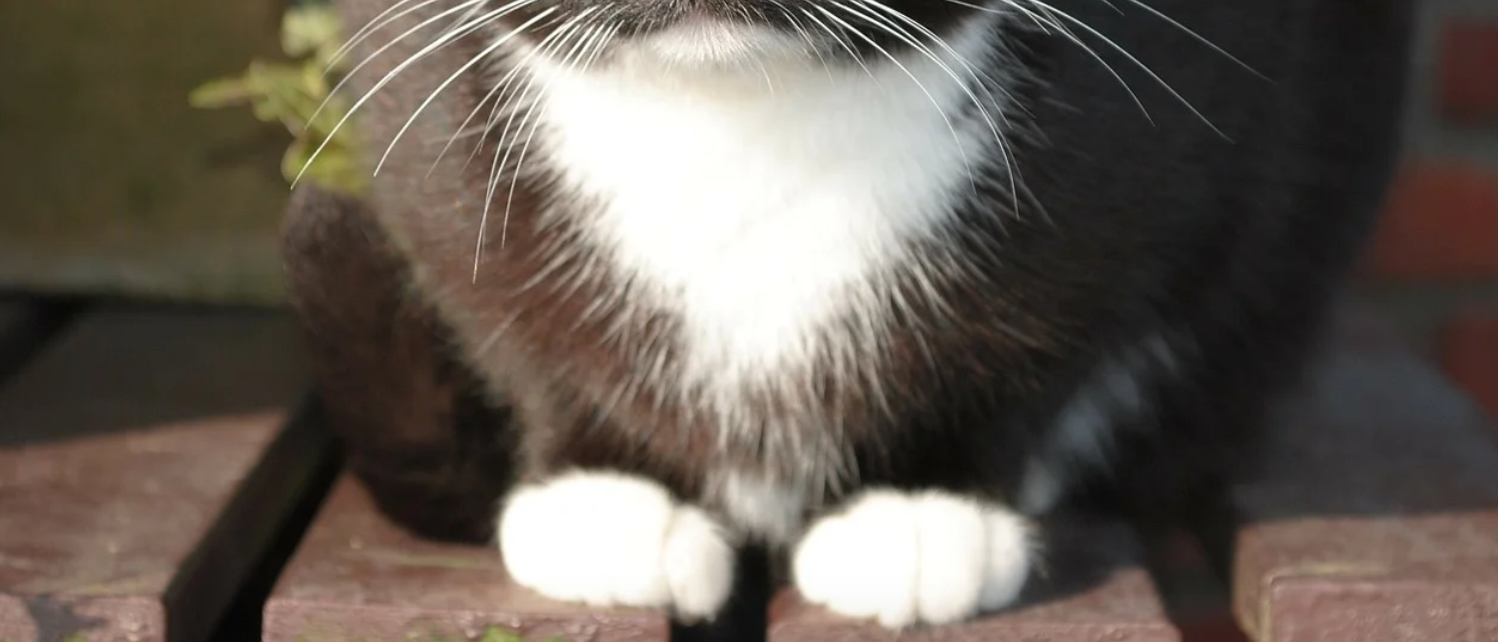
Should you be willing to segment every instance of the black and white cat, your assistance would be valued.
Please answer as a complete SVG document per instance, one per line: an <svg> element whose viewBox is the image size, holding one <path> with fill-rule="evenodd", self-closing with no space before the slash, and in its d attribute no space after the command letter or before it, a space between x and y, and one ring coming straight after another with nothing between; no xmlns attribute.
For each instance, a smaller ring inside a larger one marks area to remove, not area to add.
<svg viewBox="0 0 1498 642"><path fill-rule="evenodd" d="M1042 558L1046 536L1034 519L1083 494L1135 512L1176 515L1217 492L1252 451L1254 429L1276 394L1295 381L1331 294L1373 221L1396 153L1411 15L1409 0L339 0L354 34L356 124L380 171L365 202L299 189L288 221L286 253L296 303L306 322L328 410L358 472L387 512L423 535L497 540L513 579L547 596L593 604L666 608L682 619L714 617L730 594L736 548L752 543L787 552L792 580L806 599L892 628L952 622L1012 603Z"/></svg>

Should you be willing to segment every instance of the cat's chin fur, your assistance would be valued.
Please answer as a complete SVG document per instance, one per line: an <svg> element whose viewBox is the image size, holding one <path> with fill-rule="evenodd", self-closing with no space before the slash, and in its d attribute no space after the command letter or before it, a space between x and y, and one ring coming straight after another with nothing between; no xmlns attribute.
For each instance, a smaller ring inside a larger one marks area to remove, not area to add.
<svg viewBox="0 0 1498 642"><path fill-rule="evenodd" d="M810 68L816 66L825 48L821 43L811 42L771 27L709 19L700 19L681 24L620 44L612 49L598 67L631 69L643 80L664 76L685 79L718 80L741 79L750 74L758 74L762 83L767 70L793 67Z"/></svg>
<svg viewBox="0 0 1498 642"><path fill-rule="evenodd" d="M1117 57L1079 49L1075 33L992 12L952 12L953 3L885 0L944 36L926 52L870 41L859 62L800 44L768 27L684 24L615 44L587 66L535 52L519 38L430 104L436 113L390 150L363 220L307 221L318 208L299 205L288 244L294 297L308 326L331 419L390 514L421 515L428 505L476 510L500 543L515 581L558 599L667 609L684 618L712 618L729 598L735 547L754 542L789 554L792 579L808 600L892 627L951 622L1015 602L1027 584L1046 540L1035 519L1082 495L1155 518L1181 515L1221 489L1247 456L1263 412L1297 376L1334 287L1371 223L1396 154L1410 0L1321 1L1313 12L1300 0L1154 1L1273 78L1266 80L1174 28L1156 14L1101 2L1058 3L1177 85L1165 93ZM433 51L365 107L360 131L382 152L416 106L496 39L492 33ZM522 80L472 156L443 145L504 78ZM357 23L391 0L338 0ZM358 251L392 257L360 278ZM415 41L395 46L396 57L422 49Z"/></svg>

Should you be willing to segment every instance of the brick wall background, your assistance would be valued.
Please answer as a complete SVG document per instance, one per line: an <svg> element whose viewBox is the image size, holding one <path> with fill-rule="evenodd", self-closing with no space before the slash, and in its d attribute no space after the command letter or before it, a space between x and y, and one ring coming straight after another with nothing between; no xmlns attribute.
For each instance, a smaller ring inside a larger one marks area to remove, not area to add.
<svg viewBox="0 0 1498 642"><path fill-rule="evenodd" d="M1447 372L1498 417L1498 0L1425 0L1421 3L1418 45L1412 78L1405 163L1391 194L1385 215L1358 274L1358 290L1384 305L1416 346L1445 365Z"/></svg>

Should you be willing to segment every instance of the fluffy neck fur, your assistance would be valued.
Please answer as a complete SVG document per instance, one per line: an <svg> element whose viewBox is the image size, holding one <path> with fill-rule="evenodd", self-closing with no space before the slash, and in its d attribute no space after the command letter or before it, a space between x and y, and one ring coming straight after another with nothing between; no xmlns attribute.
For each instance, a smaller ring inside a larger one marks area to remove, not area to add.
<svg viewBox="0 0 1498 642"><path fill-rule="evenodd" d="M847 353L856 338L830 329L842 320L874 337L885 314L880 284L895 270L912 269L911 243L942 235L976 177L1001 157L994 129L1001 115L973 108L976 95L990 106L996 89L975 80L994 49L994 16L986 15L965 26L935 57L918 51L857 66L828 67L803 61L775 63L752 73L715 68L642 69L627 51L618 64L584 71L533 56L527 70L542 91L538 102L537 166L560 175L563 198L548 215L572 217L621 278L639 287L651 303L683 320L686 385L707 388L725 405L745 387L762 389L812 367L818 355ZM652 51L669 50L672 43L653 42Z"/></svg>

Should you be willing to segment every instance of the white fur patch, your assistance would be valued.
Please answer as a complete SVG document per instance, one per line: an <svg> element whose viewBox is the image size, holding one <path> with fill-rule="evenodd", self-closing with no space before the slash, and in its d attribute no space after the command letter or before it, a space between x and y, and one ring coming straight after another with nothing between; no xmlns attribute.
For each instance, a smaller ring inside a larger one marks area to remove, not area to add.
<svg viewBox="0 0 1498 642"><path fill-rule="evenodd" d="M531 64L532 75L545 90L537 152L564 177L562 192L599 206L583 224L588 237L603 249L617 270L642 288L648 304L677 314L685 323L683 359L686 385L731 397L748 387L781 380L830 347L818 344L830 322L845 316L877 328L884 313L874 294L881 275L907 262L911 241L940 234L969 188L969 164L977 171L994 147L987 122L957 115L970 102L963 65L946 55L949 70L919 54L905 55L898 65L871 59L867 69L767 62L760 75L614 65L578 73L548 60ZM975 66L990 49L989 23L979 21L949 40L953 48ZM656 46L682 45L675 39Z"/></svg>
<svg viewBox="0 0 1498 642"><path fill-rule="evenodd" d="M799 532L802 522L802 513L810 496L805 483L787 481L763 474L755 474L739 470L723 470L709 474L707 491L733 526L745 533L759 536L769 543L786 544Z"/></svg>
<svg viewBox="0 0 1498 642"><path fill-rule="evenodd" d="M548 597L593 605L669 608L685 619L711 617L720 609L730 593L734 571L734 552L721 528L699 509L675 503L663 487L641 478L603 472L573 472L539 485L525 485L510 495L499 521L499 544L508 572L516 582Z"/></svg>
<svg viewBox="0 0 1498 642"><path fill-rule="evenodd" d="M949 623L1010 604L1017 598L1030 572L1033 554L1026 520L1006 509L938 491L913 494L871 490L852 502L846 511L822 518L814 524L795 551L793 566L795 585L805 599L848 617L872 618L888 628Z"/></svg>

